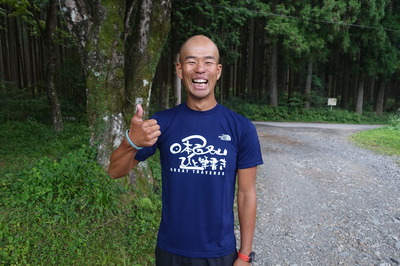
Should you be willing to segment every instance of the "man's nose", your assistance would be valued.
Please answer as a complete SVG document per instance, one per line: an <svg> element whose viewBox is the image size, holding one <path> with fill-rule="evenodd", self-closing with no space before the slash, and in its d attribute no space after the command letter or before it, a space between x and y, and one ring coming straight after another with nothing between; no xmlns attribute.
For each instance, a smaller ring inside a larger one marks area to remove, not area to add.
<svg viewBox="0 0 400 266"><path fill-rule="evenodd" d="M203 73L205 72L204 63L200 62L199 61L196 65L195 70L195 72L199 73Z"/></svg>

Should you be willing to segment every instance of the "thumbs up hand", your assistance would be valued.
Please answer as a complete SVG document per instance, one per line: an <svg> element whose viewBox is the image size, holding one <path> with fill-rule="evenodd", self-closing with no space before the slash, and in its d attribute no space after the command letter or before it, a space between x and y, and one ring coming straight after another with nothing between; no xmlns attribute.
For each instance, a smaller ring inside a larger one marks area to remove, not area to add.
<svg viewBox="0 0 400 266"><path fill-rule="evenodd" d="M142 106L138 103L136 114L132 117L130 126L129 137L133 143L137 146L142 147L146 147L151 146L155 144L161 134L160 127L155 119L150 119L143 122L143 110Z"/></svg>

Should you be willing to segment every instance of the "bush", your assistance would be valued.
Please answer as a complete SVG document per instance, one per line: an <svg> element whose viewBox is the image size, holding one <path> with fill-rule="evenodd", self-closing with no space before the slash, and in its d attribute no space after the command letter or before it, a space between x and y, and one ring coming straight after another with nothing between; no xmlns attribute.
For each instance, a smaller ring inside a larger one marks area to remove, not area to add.
<svg viewBox="0 0 400 266"><path fill-rule="evenodd" d="M96 163L94 149L88 146L83 146L79 150L70 153L58 161L46 157L38 162L29 170L24 172L20 177L19 182L15 184L13 191L15 191L15 200L14 204L26 206L36 209L39 213L50 216L67 214L71 215L83 212L92 215L102 214L111 215L119 210L117 202L118 191L115 185L110 179L103 169Z"/></svg>
<svg viewBox="0 0 400 266"><path fill-rule="evenodd" d="M400 130L400 114L396 115L394 115L390 117L389 122L389 127L395 130Z"/></svg>
<svg viewBox="0 0 400 266"><path fill-rule="evenodd" d="M31 169L24 171L20 174L14 174L14 183L2 188L3 192L8 192L0 197L0 206L4 207L0 221L0 265L39 265L58 264L73 265L77 264L84 265L87 257L99 260L102 245L112 248L117 240L107 238L115 233L112 227L108 225L122 216L122 212L129 210L130 206L126 207L121 200L122 195L126 194L127 188L120 183L112 180L96 162L94 149L84 145L79 149L69 153L59 160L56 160L46 157L35 163ZM118 228L118 233L127 230ZM112 259L108 255L105 260ZM99 238L105 240L99 242Z"/></svg>
<svg viewBox="0 0 400 266"><path fill-rule="evenodd" d="M245 103L237 98L232 98L224 103L224 105L242 115L254 121L267 121L310 122L344 123L353 123L357 124L361 123L370 124L388 124L389 114L387 113L380 117L374 112L366 112L362 115L349 111L341 109L335 109L331 110L327 107L324 107L305 109L297 103L298 104L290 104L286 106L271 107L271 106L264 104L255 104Z"/></svg>
<svg viewBox="0 0 400 266"><path fill-rule="evenodd" d="M52 124L51 115L51 110L48 99L44 93L36 95L35 97L32 96L30 91L22 89L12 88L7 88L2 92L0 92L0 106L2 107L0 113L0 122L33 120L47 124ZM67 100L60 99L61 108L62 114L65 120L75 120L84 121L86 117L85 103L78 104L71 99Z"/></svg>

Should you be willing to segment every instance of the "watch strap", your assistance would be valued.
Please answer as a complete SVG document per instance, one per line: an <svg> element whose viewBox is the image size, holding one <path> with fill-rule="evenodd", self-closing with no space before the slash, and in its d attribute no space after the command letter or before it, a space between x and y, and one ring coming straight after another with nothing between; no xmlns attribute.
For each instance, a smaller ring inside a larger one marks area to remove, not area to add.
<svg viewBox="0 0 400 266"><path fill-rule="evenodd" d="M243 254L239 251L238 252L238 257L243 260L247 262L252 263L254 260L255 254L256 253L252 251L248 256L247 256Z"/></svg>

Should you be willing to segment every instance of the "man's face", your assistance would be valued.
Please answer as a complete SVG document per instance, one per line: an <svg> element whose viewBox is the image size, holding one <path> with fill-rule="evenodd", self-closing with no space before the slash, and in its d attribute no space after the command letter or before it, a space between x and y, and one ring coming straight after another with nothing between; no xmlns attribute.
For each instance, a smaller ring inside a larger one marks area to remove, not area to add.
<svg viewBox="0 0 400 266"><path fill-rule="evenodd" d="M196 100L214 99L214 91L217 81L221 75L222 65L218 64L219 56L218 49L212 41L203 37L199 37L191 40L187 43L181 51L180 57L180 61L176 66L178 76L182 79L189 97Z"/></svg>

